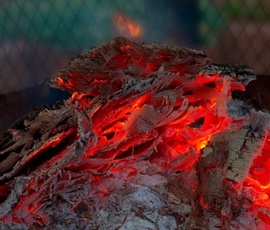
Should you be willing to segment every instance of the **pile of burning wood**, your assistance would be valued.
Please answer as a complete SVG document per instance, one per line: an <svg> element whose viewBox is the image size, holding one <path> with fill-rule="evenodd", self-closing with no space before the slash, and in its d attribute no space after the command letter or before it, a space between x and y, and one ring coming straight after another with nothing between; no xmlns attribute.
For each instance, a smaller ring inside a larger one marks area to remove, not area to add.
<svg viewBox="0 0 270 230"><path fill-rule="evenodd" d="M236 65L219 65L211 63L205 53L196 50L155 44L136 43L121 37L105 45L83 52L69 63L52 82L52 86L70 91L72 95L68 101L62 101L51 107L44 107L23 117L14 124L0 139L0 229L93 229L261 229L270 227L270 138L269 131L270 115L252 110L248 116L239 119L227 113L227 104L231 99L231 92L235 90L244 90L246 84L255 79L255 75L248 67Z"/></svg>

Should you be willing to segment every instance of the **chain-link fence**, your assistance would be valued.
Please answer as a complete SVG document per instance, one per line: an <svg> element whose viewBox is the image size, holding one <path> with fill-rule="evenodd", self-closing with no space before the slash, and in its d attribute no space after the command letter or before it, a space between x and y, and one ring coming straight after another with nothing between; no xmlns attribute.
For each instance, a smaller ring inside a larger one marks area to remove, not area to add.
<svg viewBox="0 0 270 230"><path fill-rule="evenodd" d="M270 75L270 63L269 59L270 49L269 43L270 37L270 1L264 0L248 0L244 1L240 0L213 0L211 1L201 0L199 5L201 14L200 21L200 34L204 39L203 41L204 49L209 50L212 59L218 62L245 64L253 68L257 74Z"/></svg>
<svg viewBox="0 0 270 230"><path fill-rule="evenodd" d="M257 74L270 74L270 67L268 59L270 49L268 42L270 38L270 2L266 0L185 0L180 1L175 0L78 0L0 0L0 33L1 37L0 50L0 130L7 127L11 121L25 113L35 106L54 102L65 95L55 91L52 93L45 83L50 78L56 76L58 70L66 66L70 59L83 50L91 48L91 46L109 41L114 37L121 35L130 37L134 40L142 40L148 42L159 42L202 49L208 51L212 59L216 62L246 64L253 68Z"/></svg>

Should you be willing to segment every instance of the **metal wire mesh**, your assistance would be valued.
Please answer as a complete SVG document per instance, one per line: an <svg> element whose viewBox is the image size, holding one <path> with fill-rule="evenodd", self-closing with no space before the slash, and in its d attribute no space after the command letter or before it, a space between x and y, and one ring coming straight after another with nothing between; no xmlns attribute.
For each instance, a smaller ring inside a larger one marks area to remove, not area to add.
<svg viewBox="0 0 270 230"><path fill-rule="evenodd" d="M7 127L9 120L13 120L29 110L34 106L41 105L45 103L52 103L57 99L64 96L59 93L52 93L44 83L51 77L55 77L58 70L66 66L70 59L75 56L81 51L94 45L104 43L119 35L132 37L127 25L130 21L140 29L139 35L131 38L148 42L159 42L202 49L208 51L212 59L216 62L246 64L253 68L257 74L270 74L270 68L268 56L270 52L268 41L270 37L270 2L266 0L196 0L192 1L162 0L80 0L0 0L0 130Z"/></svg>
<svg viewBox="0 0 270 230"><path fill-rule="evenodd" d="M270 63L269 58L270 48L269 44L270 34L270 2L266 0L249 0L245 1L231 0L201 0L199 4L200 6L201 17L200 24L200 32L203 39L204 48L208 50L212 59L218 62L231 63L245 64L253 68L256 73L259 74L270 75Z"/></svg>

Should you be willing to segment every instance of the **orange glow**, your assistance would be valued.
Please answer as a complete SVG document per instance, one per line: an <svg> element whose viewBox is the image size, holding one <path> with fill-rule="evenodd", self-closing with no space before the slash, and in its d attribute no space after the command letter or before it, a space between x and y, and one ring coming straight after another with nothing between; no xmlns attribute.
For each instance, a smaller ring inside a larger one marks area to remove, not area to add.
<svg viewBox="0 0 270 230"><path fill-rule="evenodd" d="M118 32L122 35L126 36L128 35L133 38L138 38L141 34L141 26L140 26L135 22L131 20L127 17L120 13L115 13L114 18L114 24Z"/></svg>
<svg viewBox="0 0 270 230"><path fill-rule="evenodd" d="M62 78L61 77L57 77L57 81L60 86L63 86L65 84Z"/></svg>
<svg viewBox="0 0 270 230"><path fill-rule="evenodd" d="M148 96L150 94L148 93L145 94L138 98L134 104L131 108L130 110L132 111L133 110L138 107L142 107L141 106L144 102Z"/></svg>
<svg viewBox="0 0 270 230"><path fill-rule="evenodd" d="M202 149L206 147L207 143L206 139L205 141L204 139L201 143L200 141L200 149Z"/></svg>
<svg viewBox="0 0 270 230"><path fill-rule="evenodd" d="M78 92L74 92L68 102L68 104L72 104L77 98L79 94Z"/></svg>
<svg viewBox="0 0 270 230"><path fill-rule="evenodd" d="M250 177L247 177L245 181L244 182L245 185L248 186L252 186L255 190L259 191L264 192L268 191L270 187L270 183L266 185L261 185L260 182Z"/></svg>

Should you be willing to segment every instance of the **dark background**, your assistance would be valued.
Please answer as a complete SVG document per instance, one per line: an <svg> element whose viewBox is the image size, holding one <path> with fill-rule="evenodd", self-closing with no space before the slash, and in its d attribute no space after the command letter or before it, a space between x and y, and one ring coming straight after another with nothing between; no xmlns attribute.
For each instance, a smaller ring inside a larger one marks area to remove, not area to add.
<svg viewBox="0 0 270 230"><path fill-rule="evenodd" d="M219 63L230 63L245 64L251 67L258 76L259 83L251 83L248 89L254 98L260 101L263 106L270 108L269 98L270 82L267 76L270 75L269 47L270 33L270 1L265 0L155 0L28 0L0 0L0 132L8 128L17 118L39 106L55 103L59 99L69 97L68 93L48 87L47 81L57 75L57 71L65 67L71 58L77 55L83 50L89 49L94 45L101 44L109 41L115 37L120 35L129 37L134 40L150 42L157 42L200 49L207 51L214 62ZM128 21L141 30L138 36L132 36L126 25Z"/></svg>

